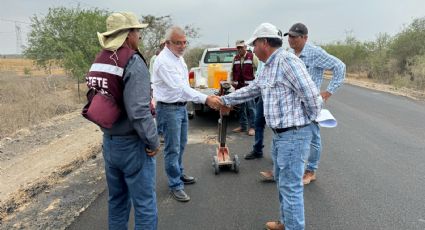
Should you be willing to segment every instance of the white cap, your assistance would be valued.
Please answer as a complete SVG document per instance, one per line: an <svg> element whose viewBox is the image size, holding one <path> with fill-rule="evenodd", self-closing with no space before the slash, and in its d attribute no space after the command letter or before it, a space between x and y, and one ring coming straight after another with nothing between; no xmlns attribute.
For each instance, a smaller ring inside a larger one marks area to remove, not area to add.
<svg viewBox="0 0 425 230"><path fill-rule="evenodd" d="M252 43L258 38L277 38L282 39L282 32L275 26L269 23L262 23L256 28L251 38L246 41L246 45L247 44L251 46L253 45Z"/></svg>

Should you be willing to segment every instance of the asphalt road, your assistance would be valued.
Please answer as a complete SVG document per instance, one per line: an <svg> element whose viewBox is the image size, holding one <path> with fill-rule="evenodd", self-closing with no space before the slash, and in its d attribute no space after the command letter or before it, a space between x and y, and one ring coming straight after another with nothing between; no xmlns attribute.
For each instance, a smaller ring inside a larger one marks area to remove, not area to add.
<svg viewBox="0 0 425 230"><path fill-rule="evenodd" d="M338 120L338 127L331 129L322 128L323 153L317 181L305 187L305 205L306 229L334 230L367 229L425 229L425 103L401 97L348 85L344 85L326 106ZM157 157L157 189L159 216L159 229L221 229L263 229L266 221L278 219L278 201L275 183L261 183L258 172L273 167L268 151L272 133L268 130L266 136L265 158L249 161L241 159L241 165L239 174L229 171L214 175L211 162L215 149L215 145L201 144L188 144L184 159L186 172L198 178L198 183L185 187L192 200L188 203L180 203L170 197L163 167L162 154ZM107 193L106 190L68 229L107 229ZM240 134L229 134L228 144L232 154L238 154L240 158L251 149L253 138ZM190 122L190 130L201 129L212 135L216 133L216 118L196 118ZM236 127L238 123L234 121L230 124L229 129Z"/></svg>

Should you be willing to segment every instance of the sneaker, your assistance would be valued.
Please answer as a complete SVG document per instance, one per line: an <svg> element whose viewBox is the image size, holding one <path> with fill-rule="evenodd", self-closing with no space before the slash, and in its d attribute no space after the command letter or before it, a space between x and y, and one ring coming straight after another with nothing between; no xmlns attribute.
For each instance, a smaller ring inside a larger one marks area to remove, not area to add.
<svg viewBox="0 0 425 230"><path fill-rule="evenodd" d="M231 131L238 133L239 133L247 131L241 127L239 127L234 129Z"/></svg>
<svg viewBox="0 0 425 230"><path fill-rule="evenodd" d="M261 158L264 156L262 155L264 154L260 153L254 151L252 151L248 154L246 154L244 158L247 160L249 160L257 158Z"/></svg>
<svg viewBox="0 0 425 230"><path fill-rule="evenodd" d="M255 130L252 128L249 129L247 134L250 136L254 136L255 134Z"/></svg>
<svg viewBox="0 0 425 230"><path fill-rule="evenodd" d="M303 184L306 185L307 185L316 180L316 175L314 171L312 171L306 170L303 176Z"/></svg>
<svg viewBox="0 0 425 230"><path fill-rule="evenodd" d="M264 171L260 172L261 178L262 176L262 181L267 182L275 182L274 176L272 170L267 170L269 171Z"/></svg>
<svg viewBox="0 0 425 230"><path fill-rule="evenodd" d="M271 230L284 230L285 228L284 224L279 221L270 221L272 222L267 222L266 225L266 229Z"/></svg>

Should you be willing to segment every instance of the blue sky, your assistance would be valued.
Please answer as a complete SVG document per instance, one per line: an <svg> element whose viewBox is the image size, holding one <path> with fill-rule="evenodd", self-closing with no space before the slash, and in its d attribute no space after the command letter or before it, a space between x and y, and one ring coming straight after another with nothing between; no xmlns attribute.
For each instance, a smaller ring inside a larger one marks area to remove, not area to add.
<svg viewBox="0 0 425 230"><path fill-rule="evenodd" d="M425 17L425 2L421 0L365 0L349 1L327 0L303 0L293 1L271 0L252 1L248 0L184 0L174 1L157 0L153 1L139 0L94 0L90 1L68 0L1 0L0 17L0 54L9 54L17 52L16 39L16 24L21 30L21 38L24 44L26 43L26 36L29 30L29 18L34 15L43 16L48 12L48 8L61 6L74 7L78 4L86 9L95 7L112 11L131 11L139 15L151 14L156 16L171 15L176 25L185 25L189 24L200 28L201 37L192 43L193 45L204 44L214 44L222 46L233 45L236 39L248 39L256 27L263 22L269 22L276 25L283 31L287 31L291 25L297 22L303 22L309 29L309 40L317 44L327 43L344 39L348 32L363 41L375 39L378 33L386 33L393 35L402 30L403 26L410 24L414 18Z"/></svg>

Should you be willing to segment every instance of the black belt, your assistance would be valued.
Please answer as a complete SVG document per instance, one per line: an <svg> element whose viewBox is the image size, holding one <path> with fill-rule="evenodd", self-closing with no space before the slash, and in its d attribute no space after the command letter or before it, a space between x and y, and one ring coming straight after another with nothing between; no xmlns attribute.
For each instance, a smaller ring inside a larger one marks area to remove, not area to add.
<svg viewBox="0 0 425 230"><path fill-rule="evenodd" d="M180 106L184 106L188 103L186 102L176 102L172 103L158 102L159 104L168 105Z"/></svg>
<svg viewBox="0 0 425 230"><path fill-rule="evenodd" d="M132 133L134 132L131 133L126 135L113 135L105 134L106 137L112 140L112 139L119 138L138 138L138 136L137 132Z"/></svg>
<svg viewBox="0 0 425 230"><path fill-rule="evenodd" d="M306 125L299 126L295 126L291 127L283 128L272 129L272 130L275 134L277 133L281 133L286 132L292 130L296 130L300 129L309 125L310 124L306 124Z"/></svg>

